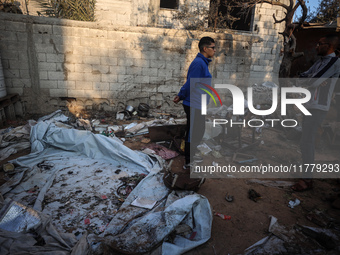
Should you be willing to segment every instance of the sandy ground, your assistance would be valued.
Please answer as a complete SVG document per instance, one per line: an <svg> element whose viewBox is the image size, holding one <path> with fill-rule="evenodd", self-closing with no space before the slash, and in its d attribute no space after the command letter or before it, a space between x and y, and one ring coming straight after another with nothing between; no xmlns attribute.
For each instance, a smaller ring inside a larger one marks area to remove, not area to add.
<svg viewBox="0 0 340 255"><path fill-rule="evenodd" d="M314 179L314 189L302 192L293 192L289 186L283 187L272 187L250 182L249 179L221 178L208 178L197 192L208 198L212 208L216 212L231 216L231 220L224 220L214 215L211 238L208 242L186 253L191 255L198 254L241 254L248 247L268 235L268 229L271 215L276 217L281 225L291 229L296 224L318 227L320 226L307 219L305 215L316 209L335 219L340 221L340 210L332 206L333 201L340 196L340 188L339 179ZM261 163L267 164L294 163L300 162L301 155L299 147L299 139L298 135L289 140L283 131L274 129L263 129L261 134L255 134L256 141L263 141L263 143L248 150L247 154L255 155ZM316 151L316 162L323 162L340 163L339 148L330 147L327 137L323 134L319 136ZM145 144L141 142L143 135L126 139L125 145L133 149L139 149ZM172 167L173 171L181 171L184 160L181 155L174 159ZM248 189L254 189L262 196L256 203L248 198ZM28 149L11 156L0 163L1 165L12 159L29 153ZM300 199L301 204L292 209L288 207L289 200ZM251 136L251 130L244 129L241 134L246 137ZM225 201L226 192L235 198L232 202ZM3 171L0 171L0 185L6 181ZM296 179L285 179L282 181L294 182Z"/></svg>

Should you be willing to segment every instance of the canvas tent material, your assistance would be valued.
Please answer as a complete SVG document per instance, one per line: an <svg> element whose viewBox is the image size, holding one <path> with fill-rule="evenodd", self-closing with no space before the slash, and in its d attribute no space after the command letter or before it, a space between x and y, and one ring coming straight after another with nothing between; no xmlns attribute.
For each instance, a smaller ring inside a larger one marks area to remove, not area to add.
<svg viewBox="0 0 340 255"><path fill-rule="evenodd" d="M98 252L106 245L114 249L126 252L150 251L158 245L162 254L181 254L205 242L210 238L212 218L211 208L207 199L201 195L185 192L170 192L163 183L161 171L164 165L164 161L158 157L151 157L141 152L131 150L116 140L99 134L68 128L55 119L63 119L62 115L58 112L41 120L31 128L31 154L12 161L16 166L17 172L11 180L0 187L0 191L6 199L33 208L42 218L47 219L48 225L41 220L40 229L46 226L54 227L52 232L62 236L62 242L70 244L61 254L69 254L73 251L86 255L87 249L83 247L87 245ZM120 177L130 177L137 174L147 175L130 194L120 208L112 202L115 195L116 188L121 184ZM11 244L17 243L16 236L22 238L27 237L26 247L20 247L24 250L29 250L36 240L32 240L32 236L25 231L17 233L1 230L2 241L11 240ZM178 235L169 241L168 236L174 231L176 227L184 224L190 226L191 232L190 236ZM133 206L132 202L137 198L155 202L154 208L150 209ZM51 239L47 235L44 246L36 246L43 251ZM150 242L140 246L147 235ZM88 240L100 239L94 243ZM145 231L140 236L137 231ZM113 229L120 229L119 233Z"/></svg>

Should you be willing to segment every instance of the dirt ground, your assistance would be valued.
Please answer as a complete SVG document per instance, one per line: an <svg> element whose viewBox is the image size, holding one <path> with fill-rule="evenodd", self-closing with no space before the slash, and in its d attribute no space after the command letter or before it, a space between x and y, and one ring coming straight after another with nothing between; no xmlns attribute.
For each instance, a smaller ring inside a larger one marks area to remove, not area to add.
<svg viewBox="0 0 340 255"><path fill-rule="evenodd" d="M209 201L213 211L226 215L231 216L231 220L224 220L217 216L213 216L211 239L206 243L186 253L191 255L200 254L242 254L245 249L268 235L268 229L270 221L269 215L275 216L280 224L288 228L293 228L296 224L316 227L321 226L307 219L307 214L314 210L319 210L340 222L340 210L334 206L333 201L340 196L340 186L339 179L314 179L314 189L302 192L295 192L291 190L290 186L272 187L250 182L250 179L222 178L207 178L205 182L197 192L206 197ZM281 130L270 128L263 129L261 134L255 134L255 140L264 142L246 151L247 154L255 155L258 159L258 163L272 164L289 163L297 163L301 161L301 155L299 147L299 135L290 136L287 140L288 135ZM316 162L340 163L339 153L340 147L331 147L325 134L320 133L317 143L316 154ZM127 138L124 145L137 150L146 144L140 142L145 136L136 136L131 138ZM174 159L172 166L173 171L181 171L184 159L181 155ZM256 203L248 198L248 189L253 189L262 196ZM29 149L10 156L10 157L0 163L1 165L12 159L29 153ZM292 209L288 207L289 200L300 199L301 204ZM250 137L252 133L250 129L243 129L242 137ZM225 200L226 192L234 197L234 201L230 202ZM0 175L0 185L6 181L6 177L1 170ZM13 125L21 125L26 122L23 120L9 123ZM285 179L282 181L295 182L297 179Z"/></svg>

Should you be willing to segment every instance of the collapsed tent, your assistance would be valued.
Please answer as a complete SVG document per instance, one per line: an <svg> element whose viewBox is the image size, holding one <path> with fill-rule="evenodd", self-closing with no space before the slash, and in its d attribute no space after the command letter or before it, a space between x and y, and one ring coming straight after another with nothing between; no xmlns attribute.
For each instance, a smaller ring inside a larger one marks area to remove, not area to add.
<svg viewBox="0 0 340 255"><path fill-rule="evenodd" d="M159 157L153 157L138 151L133 151L114 139L98 134L73 129L55 120L62 114L57 113L42 119L30 129L31 154L19 158L11 162L16 166L12 178L0 187L0 191L6 200L2 202L0 214L0 243L7 243L7 246L1 245L0 254L17 254L20 250L29 251L34 246L31 253L50 254L57 251L61 254L87 254L89 250L100 254L105 248L127 253L142 253L150 251L157 247L162 254L181 254L207 241L211 233L212 214L208 200L202 196L191 192L179 191L170 191L163 183L162 172L165 162ZM35 219L35 223L19 229L6 229L9 218L20 225L25 221ZM35 217L21 217L28 212L34 212ZM21 243L18 251L18 238L26 241ZM21 208L19 211L12 208Z"/></svg>

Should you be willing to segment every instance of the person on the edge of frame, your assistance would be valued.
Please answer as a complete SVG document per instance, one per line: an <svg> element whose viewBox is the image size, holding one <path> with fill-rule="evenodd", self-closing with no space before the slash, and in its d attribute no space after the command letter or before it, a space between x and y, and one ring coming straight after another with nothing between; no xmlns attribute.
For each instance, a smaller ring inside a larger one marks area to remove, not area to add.
<svg viewBox="0 0 340 255"><path fill-rule="evenodd" d="M313 188L313 181L311 178L311 169L310 164L314 164L315 140L317 132L327 114L331 104L332 96L337 80L340 74L340 59L336 56L335 51L337 48L339 40L337 34L328 34L328 35L321 37L316 45L317 55L322 57L308 70L300 74L302 86L307 88L311 93L311 99L303 105L312 114L304 116L302 124L302 136L300 145L302 157L302 169L306 176L306 179L301 179L291 187L295 191L303 191Z"/></svg>

